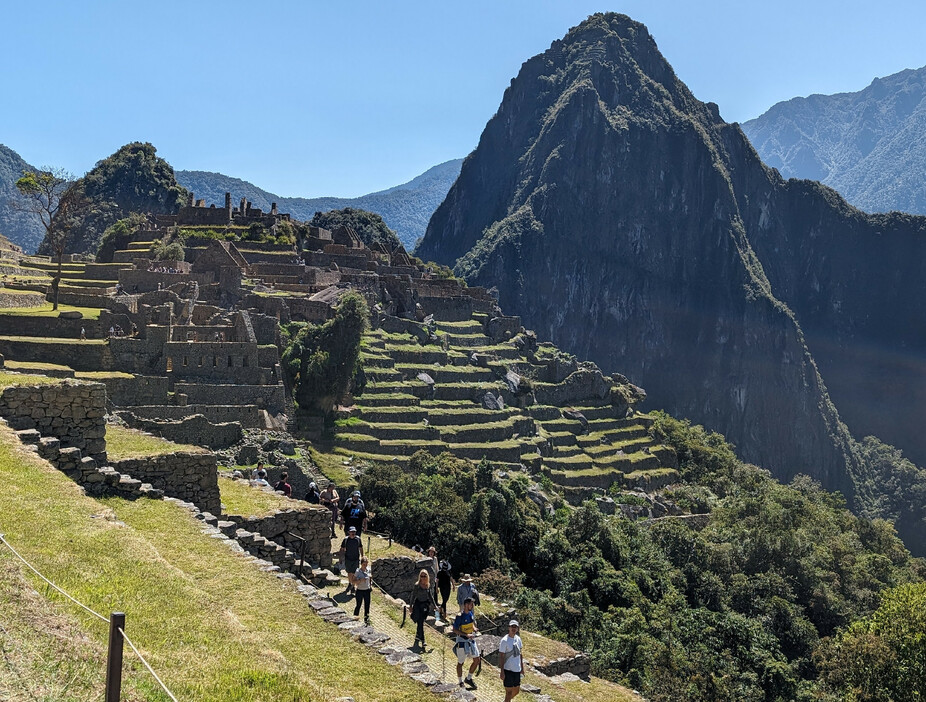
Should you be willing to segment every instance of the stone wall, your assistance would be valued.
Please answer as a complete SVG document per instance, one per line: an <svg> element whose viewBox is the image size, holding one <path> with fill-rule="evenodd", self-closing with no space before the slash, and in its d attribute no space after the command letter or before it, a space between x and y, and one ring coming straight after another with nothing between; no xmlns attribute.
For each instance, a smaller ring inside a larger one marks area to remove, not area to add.
<svg viewBox="0 0 926 702"><path fill-rule="evenodd" d="M218 514L222 510L217 477L216 455L209 453L176 452L178 453L123 460L112 464L116 470L148 483L168 495L197 505L200 509Z"/></svg>
<svg viewBox="0 0 926 702"><path fill-rule="evenodd" d="M43 436L57 438L62 448L75 448L102 465L106 460L105 429L104 417L106 413L106 391L102 384L68 380L54 385L7 387L0 395L0 415L16 430L35 429Z"/></svg>
<svg viewBox="0 0 926 702"><path fill-rule="evenodd" d="M70 367L78 371L113 370L112 356L106 343L74 341L65 345L60 341L42 339L38 337L31 339L8 338L0 339L0 354L9 359L57 364L65 360Z"/></svg>
<svg viewBox="0 0 926 702"><path fill-rule="evenodd" d="M57 317L34 317L22 315L5 315L0 317L0 335L48 337L79 339L82 327L86 330L87 338L104 338L99 320L93 319L73 319Z"/></svg>
<svg viewBox="0 0 926 702"><path fill-rule="evenodd" d="M416 560L406 556L395 557L374 559L371 565L373 579L379 587L392 596L408 602L411 596L412 589L417 582L419 573L423 569L427 569L431 575L432 584L436 576L433 570L433 561L427 557Z"/></svg>
<svg viewBox="0 0 926 702"><path fill-rule="evenodd" d="M38 307L43 306L46 300L44 295L40 293L19 293L0 291L0 308Z"/></svg>
<svg viewBox="0 0 926 702"><path fill-rule="evenodd" d="M189 405L158 405L132 406L132 412L137 416L151 419L174 420L181 420L196 414L203 414L208 421L217 424L228 422L239 422L243 428L263 428L263 424L259 410L256 405L204 405L193 404Z"/></svg>
<svg viewBox="0 0 926 702"><path fill-rule="evenodd" d="M225 514L223 518L234 522L240 528L250 532L257 533L291 551L298 557L301 552L302 542L290 534L295 534L306 540L306 560L328 568L331 564L330 513L326 508L293 501L294 507L265 517L243 516Z"/></svg>
<svg viewBox="0 0 926 702"><path fill-rule="evenodd" d="M242 439L243 429L239 422L212 423L203 414L197 414L178 420L149 419L137 416L128 410L117 414L131 427L160 436L176 443L204 446L213 449L221 449L235 444Z"/></svg>
<svg viewBox="0 0 926 702"><path fill-rule="evenodd" d="M283 385L235 385L225 384L219 385L191 384L176 382L174 386L175 392L185 394L190 404L203 405L255 405L276 413L285 410L285 394Z"/></svg>
<svg viewBox="0 0 926 702"><path fill-rule="evenodd" d="M114 406L149 405L167 404L168 395L168 378L159 376L135 376L131 377L124 377L98 378L106 387L108 397Z"/></svg>

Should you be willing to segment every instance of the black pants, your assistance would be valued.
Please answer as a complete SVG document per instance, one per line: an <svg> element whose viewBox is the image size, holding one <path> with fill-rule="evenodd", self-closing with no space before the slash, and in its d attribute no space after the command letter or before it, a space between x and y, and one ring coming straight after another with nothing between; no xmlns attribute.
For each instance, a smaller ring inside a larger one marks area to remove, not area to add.
<svg viewBox="0 0 926 702"><path fill-rule="evenodd" d="M361 608L361 604L363 604L364 612L364 617L365 619L369 617L369 613L371 600L371 589L361 590L357 588L355 597L356 603L354 612L354 616L358 616Z"/></svg>
<svg viewBox="0 0 926 702"><path fill-rule="evenodd" d="M413 620L417 622L416 639L421 641L424 645L424 625L428 615L429 608L427 602L418 602L412 607L413 615Z"/></svg>
<svg viewBox="0 0 926 702"><path fill-rule="evenodd" d="M446 604L450 596L451 592L451 587L452 586L448 585L444 590L443 588L439 589L441 600L441 610L446 613Z"/></svg>

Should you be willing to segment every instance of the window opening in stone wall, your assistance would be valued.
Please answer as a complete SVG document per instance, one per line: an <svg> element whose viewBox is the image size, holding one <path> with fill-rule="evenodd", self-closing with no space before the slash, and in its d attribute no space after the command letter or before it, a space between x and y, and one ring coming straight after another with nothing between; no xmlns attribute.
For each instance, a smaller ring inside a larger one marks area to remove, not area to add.
<svg viewBox="0 0 926 702"><path fill-rule="evenodd" d="M247 356L246 356L242 358L242 366L244 367L248 367L248 360Z"/></svg>
<svg viewBox="0 0 926 702"><path fill-rule="evenodd" d="M183 365L184 367L188 366L188 358L189 357L185 356L183 358Z"/></svg>
<svg viewBox="0 0 926 702"><path fill-rule="evenodd" d="M217 366L217 356L214 355L212 361L213 359L213 367L216 368Z"/></svg>
<svg viewBox="0 0 926 702"><path fill-rule="evenodd" d="M228 368L233 367L233 361L232 356L229 355L228 358Z"/></svg>
<svg viewBox="0 0 926 702"><path fill-rule="evenodd" d="M167 372L172 372L173 368L172 357L168 357L167 360L167 369L166 367Z"/></svg>

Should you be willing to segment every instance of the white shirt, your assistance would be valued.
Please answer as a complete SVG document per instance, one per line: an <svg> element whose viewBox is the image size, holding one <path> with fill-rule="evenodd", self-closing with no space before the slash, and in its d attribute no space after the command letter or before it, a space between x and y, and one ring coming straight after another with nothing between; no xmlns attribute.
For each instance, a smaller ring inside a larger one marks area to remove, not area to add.
<svg viewBox="0 0 926 702"><path fill-rule="evenodd" d="M514 672L519 672L522 670L521 653L523 645L520 636L516 635L513 637L506 634L499 643L499 653L505 654L504 669Z"/></svg>
<svg viewBox="0 0 926 702"><path fill-rule="evenodd" d="M357 590L371 590L371 578L370 571L359 567L355 572L354 576L355 578L355 586Z"/></svg>

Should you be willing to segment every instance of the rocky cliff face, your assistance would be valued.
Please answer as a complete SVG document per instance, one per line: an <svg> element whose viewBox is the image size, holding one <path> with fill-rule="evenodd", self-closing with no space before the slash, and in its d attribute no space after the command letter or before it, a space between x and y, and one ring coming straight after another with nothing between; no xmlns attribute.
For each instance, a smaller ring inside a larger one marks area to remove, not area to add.
<svg viewBox="0 0 926 702"><path fill-rule="evenodd" d="M884 78L876 78L866 89L856 92L795 98L775 105L758 118L744 123L742 127L766 164L778 168L784 177L812 178L835 188L851 203L867 211L884 212L893 210L926 214L926 143L921 137L926 127L926 72L925 68L906 70Z"/></svg>
<svg viewBox="0 0 926 702"><path fill-rule="evenodd" d="M723 122L715 105L700 103L676 77L644 26L618 14L595 15L522 67L443 204L437 209L417 254L452 266L474 284L497 286L502 307L547 338L609 371L619 371L647 390L652 403L725 433L745 459L761 464L785 479L804 471L853 498L863 480L852 440L830 399L817 363L858 435L882 430L882 437L926 457L926 440L911 426L888 426L870 392L876 384L882 401L896 385L913 381L926 357L926 327L908 328L924 298L922 269L925 219L902 216L869 217L845 204L832 190L808 182L786 181L763 165L738 126ZM877 375L868 366L874 348L881 350Z"/></svg>

